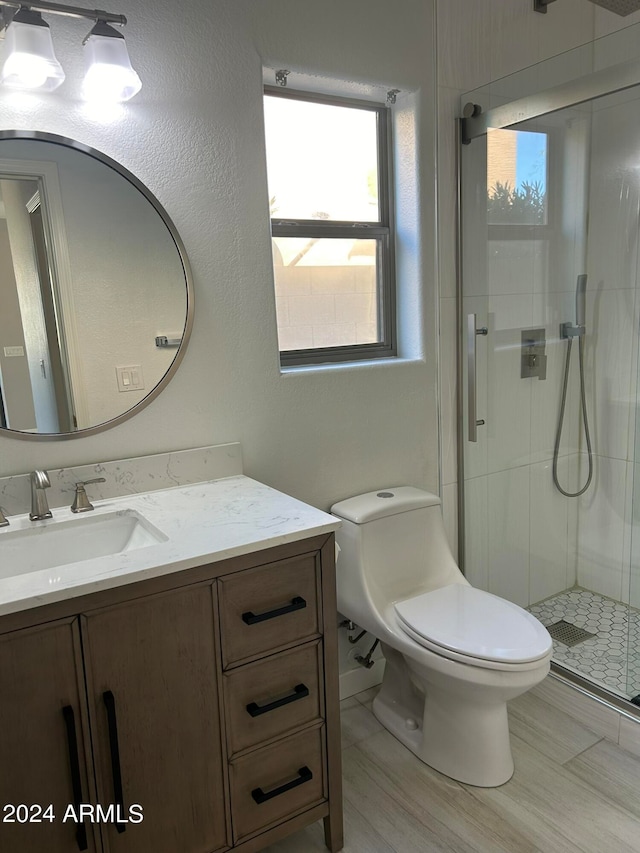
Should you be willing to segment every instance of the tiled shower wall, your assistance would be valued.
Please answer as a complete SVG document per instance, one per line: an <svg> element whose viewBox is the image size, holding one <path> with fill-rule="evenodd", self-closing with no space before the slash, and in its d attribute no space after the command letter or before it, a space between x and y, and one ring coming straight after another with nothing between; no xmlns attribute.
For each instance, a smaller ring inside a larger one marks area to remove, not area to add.
<svg viewBox="0 0 640 853"><path fill-rule="evenodd" d="M596 591L619 598L626 582L623 570L630 546L623 529L630 502L629 452L619 450L624 441L617 426L630 405L609 400L611 388L631 390L632 375L620 376L613 364L622 362L627 370L636 356L625 349L634 337L623 332L631 321L628 288L596 288L595 271L590 272L589 318L598 313L599 343L595 385L590 388L590 406L598 450L596 487L577 504L555 493L551 479L551 457L565 344L557 341L549 345L548 380L520 380L515 347L519 344L520 329L545 325L548 338L557 338L558 323L573 318L575 280L550 278L544 248L533 243L523 246L494 244L487 253L487 274L492 276L492 289L483 289L482 275L464 312L477 310L479 325L489 321L494 339L492 370L500 392L487 400L492 426L481 433L483 446L467 472L467 496L477 509L466 518L471 531L466 544L474 556L469 566L471 581L526 605L577 582L586 585L606 584ZM622 19L583 0L562 0L543 15L533 12L531 0L438 0L439 144L438 161L439 197L441 456L444 515L452 545L456 548L457 496L455 391L456 383L455 196L455 116L459 114L460 96L465 92L618 29L640 22L640 13ZM572 447L565 443L559 472L569 487L576 483L580 460ZM576 387L576 346L570 386ZM567 400L575 422L577 398ZM628 448L633 429L624 431Z"/></svg>
<svg viewBox="0 0 640 853"><path fill-rule="evenodd" d="M590 329L587 370L590 377L589 400L597 454L595 491L581 498L578 513L578 584L611 598L640 605L637 572L629 576L634 531L632 524L634 436L635 432L638 329L638 213L640 206L640 183L638 143L640 136L639 100L636 94L632 100L604 99L594 104L591 144L591 194L588 254L589 286L587 293L587 319Z"/></svg>

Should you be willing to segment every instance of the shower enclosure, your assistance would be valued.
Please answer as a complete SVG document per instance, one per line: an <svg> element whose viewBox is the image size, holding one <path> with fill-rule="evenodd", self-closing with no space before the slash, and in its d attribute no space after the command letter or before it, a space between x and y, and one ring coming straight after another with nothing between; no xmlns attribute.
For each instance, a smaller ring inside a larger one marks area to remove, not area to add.
<svg viewBox="0 0 640 853"><path fill-rule="evenodd" d="M626 29L464 96L460 151L459 366L459 558L470 583L529 609L550 629L554 640L554 667L611 696L640 704L640 536L640 433L638 371L640 255L640 25Z"/></svg>

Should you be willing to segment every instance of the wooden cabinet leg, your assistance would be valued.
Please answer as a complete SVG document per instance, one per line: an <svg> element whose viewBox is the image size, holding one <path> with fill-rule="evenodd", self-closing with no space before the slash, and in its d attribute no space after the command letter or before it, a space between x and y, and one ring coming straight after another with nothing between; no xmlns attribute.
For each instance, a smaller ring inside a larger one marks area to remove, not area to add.
<svg viewBox="0 0 640 853"><path fill-rule="evenodd" d="M343 824L341 816L332 821L332 815L330 814L323 819L324 825L325 843L327 848L333 853L338 853L343 847L344 842L343 833Z"/></svg>

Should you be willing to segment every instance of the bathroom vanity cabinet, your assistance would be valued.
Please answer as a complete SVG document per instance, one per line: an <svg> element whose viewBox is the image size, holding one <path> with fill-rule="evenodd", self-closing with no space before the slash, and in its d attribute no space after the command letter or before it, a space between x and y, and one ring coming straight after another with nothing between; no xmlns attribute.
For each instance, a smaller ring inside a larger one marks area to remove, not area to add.
<svg viewBox="0 0 640 853"><path fill-rule="evenodd" d="M0 850L16 853L214 853L230 849L252 853L323 817L327 847L336 852L342 847L342 830L334 550L333 533L311 538L0 617ZM84 821L76 825L68 807L85 804Z"/></svg>

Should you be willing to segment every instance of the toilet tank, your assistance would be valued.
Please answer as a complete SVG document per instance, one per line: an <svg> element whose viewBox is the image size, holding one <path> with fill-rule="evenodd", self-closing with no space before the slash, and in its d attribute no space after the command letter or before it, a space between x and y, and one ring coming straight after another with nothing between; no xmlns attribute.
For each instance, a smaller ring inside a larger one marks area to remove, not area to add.
<svg viewBox="0 0 640 853"><path fill-rule="evenodd" d="M467 583L456 564L446 538L442 517L440 499L435 495L413 487L403 486L364 494L336 503L330 510L343 521L335 535L339 549L336 567L337 575L338 607L343 614L365 627L372 607L380 613L393 602L452 583Z"/></svg>

